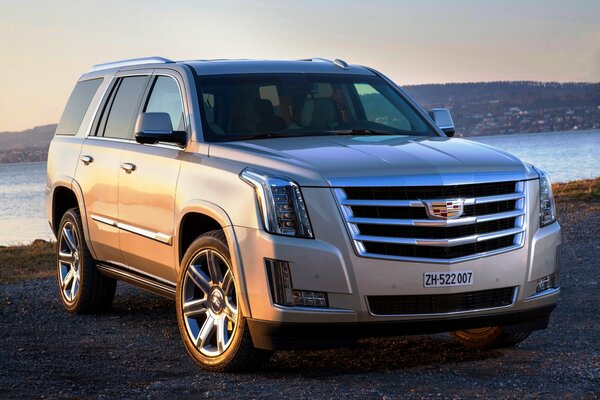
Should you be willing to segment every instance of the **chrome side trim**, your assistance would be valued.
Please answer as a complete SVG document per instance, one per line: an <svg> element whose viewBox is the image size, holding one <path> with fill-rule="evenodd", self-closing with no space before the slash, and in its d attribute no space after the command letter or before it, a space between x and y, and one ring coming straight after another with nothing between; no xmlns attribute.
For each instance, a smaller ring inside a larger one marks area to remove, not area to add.
<svg viewBox="0 0 600 400"><path fill-rule="evenodd" d="M415 314L376 314L371 311L367 296L365 296L365 301L369 314L376 317L439 317L455 315L464 314L468 314L485 311L496 310L500 310L512 307L516 302L517 297L518 299L519 287L515 287L512 298L512 303L504 306L487 308L475 309L476 310L459 311L443 313L437 313Z"/></svg>
<svg viewBox="0 0 600 400"><path fill-rule="evenodd" d="M117 227L117 222L111 219L97 215L93 214L90 215L90 216L92 220L103 223L110 226Z"/></svg>
<svg viewBox="0 0 600 400"><path fill-rule="evenodd" d="M118 222L117 225L118 228L138 235L142 236L170 245L172 240L171 236L158 232L151 231L124 223Z"/></svg>
<svg viewBox="0 0 600 400"><path fill-rule="evenodd" d="M172 245L172 237L166 234L159 232L155 232L128 224L120 222L104 217L93 214L89 216L94 220L135 234L154 240L155 240L168 245Z"/></svg>

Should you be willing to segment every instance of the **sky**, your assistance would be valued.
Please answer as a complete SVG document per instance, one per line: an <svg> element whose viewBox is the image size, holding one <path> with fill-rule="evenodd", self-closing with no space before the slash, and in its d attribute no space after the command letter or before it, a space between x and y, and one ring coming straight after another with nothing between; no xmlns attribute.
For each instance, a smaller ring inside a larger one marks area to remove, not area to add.
<svg viewBox="0 0 600 400"><path fill-rule="evenodd" d="M157 55L176 60L222 58L290 59L318 57L343 59L349 63L372 66L387 75L400 85L431 83L514 80L600 82L600 0L594 0L452 0L403 1L379 0L278 0L274 1L134 0L75 1L71 0L0 0L0 132L21 130L58 121L72 89L78 78L94 64L115 60Z"/></svg>

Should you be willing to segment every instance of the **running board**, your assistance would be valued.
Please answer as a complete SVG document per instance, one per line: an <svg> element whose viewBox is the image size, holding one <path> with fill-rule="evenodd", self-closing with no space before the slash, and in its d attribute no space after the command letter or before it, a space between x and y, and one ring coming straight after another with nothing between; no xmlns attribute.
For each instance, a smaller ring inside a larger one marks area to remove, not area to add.
<svg viewBox="0 0 600 400"><path fill-rule="evenodd" d="M131 284L134 286L147 290L170 299L175 299L176 293L176 287L159 281L153 278L134 271L125 269L117 266L104 263L98 263L97 266L98 270L103 274L114 279L121 280Z"/></svg>

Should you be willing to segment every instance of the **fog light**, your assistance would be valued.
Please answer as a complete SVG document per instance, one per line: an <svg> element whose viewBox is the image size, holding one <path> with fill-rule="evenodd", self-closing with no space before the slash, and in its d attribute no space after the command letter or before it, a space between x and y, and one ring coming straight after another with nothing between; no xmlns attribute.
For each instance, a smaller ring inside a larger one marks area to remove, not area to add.
<svg viewBox="0 0 600 400"><path fill-rule="evenodd" d="M323 307L328 307L328 303L327 294L323 292L296 290L293 289L291 275L288 262L279 260L265 259L273 303L285 306Z"/></svg>
<svg viewBox="0 0 600 400"><path fill-rule="evenodd" d="M541 278L537 280L537 284L536 291L537 293L554 288L558 288L558 277L556 273L549 275Z"/></svg>
<svg viewBox="0 0 600 400"><path fill-rule="evenodd" d="M327 297L326 293L322 292L307 291L297 290L293 290L293 297L294 305L314 307L327 307Z"/></svg>

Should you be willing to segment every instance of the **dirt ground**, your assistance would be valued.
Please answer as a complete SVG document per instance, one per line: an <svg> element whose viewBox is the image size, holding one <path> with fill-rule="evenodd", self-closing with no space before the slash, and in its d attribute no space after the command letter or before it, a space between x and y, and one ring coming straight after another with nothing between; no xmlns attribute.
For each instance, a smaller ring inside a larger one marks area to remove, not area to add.
<svg viewBox="0 0 600 400"><path fill-rule="evenodd" d="M573 398L600 398L600 219L600 206L577 202L559 203L560 222L563 228L561 299L547 330L536 332L517 347L495 351L472 351L457 345L447 334L364 340L347 349L307 352L277 352L261 371L242 374L218 374L204 372L190 360L180 340L176 322L174 303L120 283L113 310L103 315L74 316L64 312L59 301L56 285L52 278L34 279L0 284L0 399L32 398L153 399L209 398L237 399L338 398L376 399L425 398Z"/></svg>

